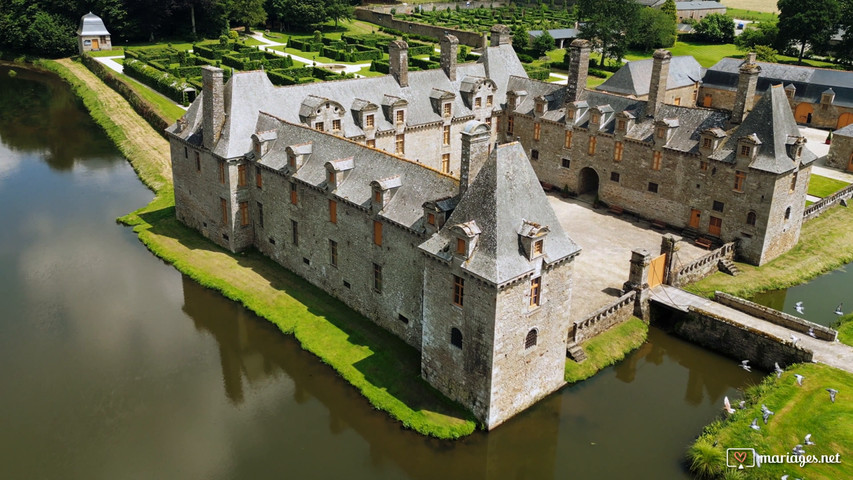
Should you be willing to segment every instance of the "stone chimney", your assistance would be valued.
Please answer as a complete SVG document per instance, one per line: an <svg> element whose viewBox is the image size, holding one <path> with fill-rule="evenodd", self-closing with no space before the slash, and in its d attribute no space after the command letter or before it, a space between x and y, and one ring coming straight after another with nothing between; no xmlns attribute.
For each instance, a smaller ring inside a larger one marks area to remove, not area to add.
<svg viewBox="0 0 853 480"><path fill-rule="evenodd" d="M739 70L738 85L730 123L734 125L741 123L745 117L753 108L758 77L762 69L755 63L756 53L750 52Z"/></svg>
<svg viewBox="0 0 853 480"><path fill-rule="evenodd" d="M440 64L445 73L451 81L456 81L456 70L458 47L459 40L454 35L445 34L440 41Z"/></svg>
<svg viewBox="0 0 853 480"><path fill-rule="evenodd" d="M203 123L203 146L209 150L213 149L220 136L225 117L224 108L224 94L223 73L222 69L209 66L202 67L203 87L203 103L202 107Z"/></svg>
<svg viewBox="0 0 853 480"><path fill-rule="evenodd" d="M589 41L584 39L574 39L570 46L570 60L566 90L565 103L570 103L578 100L585 87L587 82L587 78L591 45Z"/></svg>
<svg viewBox="0 0 853 480"><path fill-rule="evenodd" d="M495 24L490 30L491 46L495 47L500 45L511 44L511 32L510 28L505 25L499 24Z"/></svg>
<svg viewBox="0 0 853 480"><path fill-rule="evenodd" d="M658 113L665 98L667 87L669 70L669 66L672 56L670 52L661 48L653 53L653 65L650 83L648 102L646 112L646 116L655 117Z"/></svg>
<svg viewBox="0 0 853 480"><path fill-rule="evenodd" d="M408 87L408 46L406 42L401 40L395 40L389 44L389 65L390 73L395 79L401 87Z"/></svg>
<svg viewBox="0 0 853 480"><path fill-rule="evenodd" d="M461 164L459 194L464 195L470 183L476 176L480 169L487 159L490 152L490 128L484 123L472 120L465 125L461 134L462 136Z"/></svg>

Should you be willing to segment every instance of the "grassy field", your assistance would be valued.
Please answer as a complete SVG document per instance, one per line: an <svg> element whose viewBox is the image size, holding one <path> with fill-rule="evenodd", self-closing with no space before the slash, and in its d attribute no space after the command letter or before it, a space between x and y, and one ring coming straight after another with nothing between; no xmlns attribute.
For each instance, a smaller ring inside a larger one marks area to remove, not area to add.
<svg viewBox="0 0 853 480"><path fill-rule="evenodd" d="M733 8L729 7L726 14L730 17L740 20L749 20L759 22L773 22L779 19L777 13L773 12L758 11L738 8Z"/></svg>
<svg viewBox="0 0 853 480"><path fill-rule="evenodd" d="M814 196L822 198L833 194L849 185L847 182L823 176L811 174L809 183L808 194Z"/></svg>
<svg viewBox="0 0 853 480"><path fill-rule="evenodd" d="M824 365L802 364L788 368L780 378L770 374L762 383L747 390L743 396L747 403L745 408L709 425L687 453L696 472L707 472L707 478L776 479L787 474L792 478L827 479L853 478L853 463L849 460L853 452L853 431L850 427L853 417L853 375ZM798 444L803 445L807 455L840 455L841 464L809 464L804 467L792 464L763 464L759 467L745 470L742 475L729 473L724 477L726 466L726 448L753 448L762 455L780 455L791 454L792 448ZM761 404L776 413L770 416L766 425L762 421ZM835 403L831 402L826 388L833 388L839 391ZM795 383L794 372L804 376L802 388ZM759 431L748 427L754 418L758 418ZM805 445L804 436L810 433L814 445ZM739 399L730 399L735 405Z"/></svg>
<svg viewBox="0 0 853 480"><path fill-rule="evenodd" d="M762 12L774 12L778 13L777 4L777 0L721 0L721 3L730 9L741 9Z"/></svg>
<svg viewBox="0 0 853 480"><path fill-rule="evenodd" d="M648 325L640 319L634 317L589 340L582 343L582 347L588 356L586 360L579 364L567 358L565 370L565 380L570 383L576 383L592 376L605 367L612 365L623 359L629 353L637 348L645 342L648 331Z"/></svg>
<svg viewBox="0 0 853 480"><path fill-rule="evenodd" d="M833 327L838 331L838 339L839 341L848 345L853 346L853 313L840 317L837 324Z"/></svg>
<svg viewBox="0 0 853 480"><path fill-rule="evenodd" d="M716 273L696 283L689 285L684 289L709 298L716 289L747 299L760 292L794 286L853 261L853 245L849 240L853 235L853 209L836 206L820 216L803 224L799 242L793 249L760 267L740 263L736 263L742 274L736 277L721 273Z"/></svg>

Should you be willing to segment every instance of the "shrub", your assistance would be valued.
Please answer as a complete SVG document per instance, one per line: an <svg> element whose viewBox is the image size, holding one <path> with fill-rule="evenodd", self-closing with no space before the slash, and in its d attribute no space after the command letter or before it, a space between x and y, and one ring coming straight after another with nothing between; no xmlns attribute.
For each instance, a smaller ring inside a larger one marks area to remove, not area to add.
<svg viewBox="0 0 853 480"><path fill-rule="evenodd" d="M187 83L169 73L158 70L150 66L139 60L133 59L125 60L124 67L124 73L133 78L135 78L170 98L179 103L186 104L187 101L184 90L191 88Z"/></svg>
<svg viewBox="0 0 853 480"><path fill-rule="evenodd" d="M722 474L725 463L725 457L722 449L715 447L707 438L700 438L697 442L692 445L688 451L688 457L690 460L690 470L700 478L716 478Z"/></svg>

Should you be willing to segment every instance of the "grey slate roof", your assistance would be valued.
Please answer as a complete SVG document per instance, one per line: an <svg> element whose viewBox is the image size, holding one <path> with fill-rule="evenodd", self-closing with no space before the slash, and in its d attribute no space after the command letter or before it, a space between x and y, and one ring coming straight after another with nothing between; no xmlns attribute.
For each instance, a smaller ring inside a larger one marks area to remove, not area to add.
<svg viewBox="0 0 853 480"><path fill-rule="evenodd" d="M78 35L89 36L103 36L110 35L105 26L101 18L91 12L90 12L82 17L77 32Z"/></svg>
<svg viewBox="0 0 853 480"><path fill-rule="evenodd" d="M725 5L718 2L712 1L676 1L676 7L677 11L699 10L712 9L726 9Z"/></svg>
<svg viewBox="0 0 853 480"><path fill-rule="evenodd" d="M579 253L580 249L563 230L540 185L537 177L520 143L514 142L496 146L489 157L449 218L444 228L419 246L423 251L447 261L453 256L448 247L454 237L449 231L453 226L474 221L481 232L476 247L470 257L462 264L462 268L477 277L499 286L535 271L535 262L528 260L521 247L519 237L525 222L534 222L548 227L550 231L544 239L544 261L549 264Z"/></svg>
<svg viewBox="0 0 853 480"><path fill-rule="evenodd" d="M841 135L842 136L849 137L853 137L853 124L850 124L840 129L833 132L833 136Z"/></svg>
<svg viewBox="0 0 853 480"><path fill-rule="evenodd" d="M762 97L737 129L729 136L724 145L711 155L711 159L734 163L738 140L743 137L751 137L759 141L758 151L749 166L754 169L779 174L793 170L798 165L789 154L786 146L796 138L802 135L795 121L783 88L779 86L767 90ZM800 160L801 165L805 165L815 160L816 156L808 148L804 148Z"/></svg>
<svg viewBox="0 0 853 480"><path fill-rule="evenodd" d="M642 96L648 95L649 91L653 64L653 59L646 59L629 62L618 70L609 78L595 89L597 90L626 95ZM702 80L704 70L693 56L676 56L671 59L669 67L669 74L667 82L667 89L671 89L688 86Z"/></svg>
<svg viewBox="0 0 853 480"><path fill-rule="evenodd" d="M834 104L853 108L853 72L761 62L756 62L761 69L757 85L757 92L761 93L767 90L772 85L783 83L787 86L792 83L796 88L795 100L819 104L822 92L831 87L836 94ZM725 58L707 70L703 78L703 86L736 91L739 71L739 67L743 64L743 59Z"/></svg>
<svg viewBox="0 0 853 480"><path fill-rule="evenodd" d="M547 31L555 40L559 40L572 39L577 38L578 33L578 29L572 28L564 28L560 29L551 29ZM529 36L536 38L542 35L543 31L541 30L530 30L528 32Z"/></svg>

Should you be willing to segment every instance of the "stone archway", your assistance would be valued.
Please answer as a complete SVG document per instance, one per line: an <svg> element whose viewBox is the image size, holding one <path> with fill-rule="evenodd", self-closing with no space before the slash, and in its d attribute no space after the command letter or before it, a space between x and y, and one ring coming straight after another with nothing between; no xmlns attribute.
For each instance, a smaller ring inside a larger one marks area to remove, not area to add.
<svg viewBox="0 0 853 480"><path fill-rule="evenodd" d="M593 168L589 167L584 167L580 172L577 192L581 195L590 194L593 196L597 196L599 187L599 176Z"/></svg>
<svg viewBox="0 0 853 480"><path fill-rule="evenodd" d="M814 109L812 105L804 102L797 105L796 109L794 114L796 122L802 124L806 124L810 123L811 119Z"/></svg>

